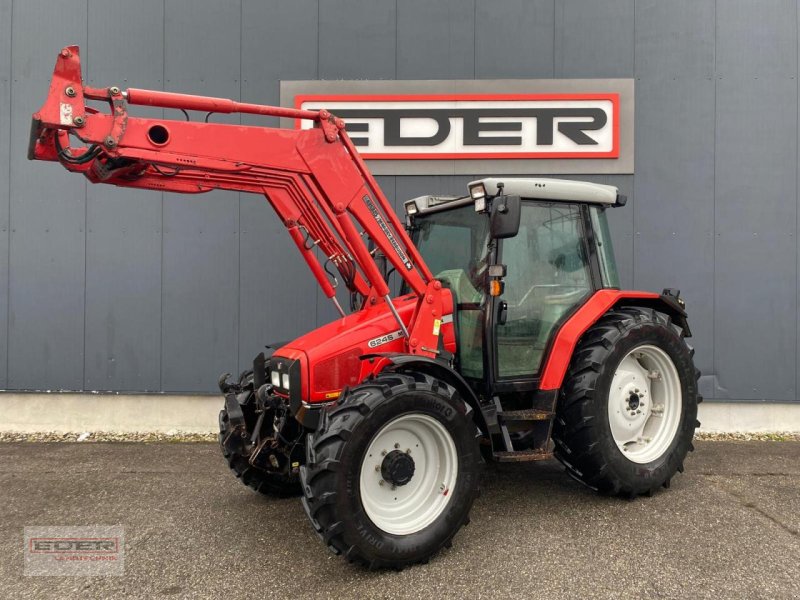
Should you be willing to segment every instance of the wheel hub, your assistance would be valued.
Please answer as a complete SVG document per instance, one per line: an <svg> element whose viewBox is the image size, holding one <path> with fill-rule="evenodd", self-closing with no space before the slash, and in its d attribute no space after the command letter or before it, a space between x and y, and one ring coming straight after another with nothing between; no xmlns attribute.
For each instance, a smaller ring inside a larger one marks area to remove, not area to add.
<svg viewBox="0 0 800 600"><path fill-rule="evenodd" d="M646 419L649 414L649 403L648 398L649 382L641 373L628 371L622 373L618 372L615 378L617 384L615 396L616 412L619 418L626 422L628 427L634 427L636 422L644 418Z"/></svg>
<svg viewBox="0 0 800 600"><path fill-rule="evenodd" d="M399 450L393 450L384 457L381 466L381 474L383 479L395 486L403 486L410 482L415 472L415 465L414 461L410 455Z"/></svg>

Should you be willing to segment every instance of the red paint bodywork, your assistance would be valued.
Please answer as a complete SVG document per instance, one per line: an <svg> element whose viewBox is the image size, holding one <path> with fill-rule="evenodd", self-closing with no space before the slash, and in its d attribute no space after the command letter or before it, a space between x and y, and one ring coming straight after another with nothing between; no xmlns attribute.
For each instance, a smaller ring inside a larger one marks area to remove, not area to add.
<svg viewBox="0 0 800 600"><path fill-rule="evenodd" d="M290 342L275 352L275 356L301 361L302 396L308 403L329 402L337 398L342 388L360 383L372 373L380 371L383 364L378 358L373 362L368 360L360 361L359 368L351 372L338 385L328 388L315 388L312 384L318 377L317 370L323 368L326 361L352 352L360 356L378 353L403 353L405 344L402 337L370 347L369 342L397 330L398 326L385 304L376 304L320 327ZM404 322L410 323L417 303L415 295L408 295L392 300ZM445 350L454 353L457 347L452 322L441 325L442 344ZM452 313L452 297L448 290L444 290L445 313Z"/></svg>
<svg viewBox="0 0 800 600"><path fill-rule="evenodd" d="M660 295L651 292L629 291L623 291L611 289L605 289L596 292L563 324L556 335L541 374L539 386L540 390L555 390L560 388L579 339L600 317L621 300L626 299L658 299Z"/></svg>

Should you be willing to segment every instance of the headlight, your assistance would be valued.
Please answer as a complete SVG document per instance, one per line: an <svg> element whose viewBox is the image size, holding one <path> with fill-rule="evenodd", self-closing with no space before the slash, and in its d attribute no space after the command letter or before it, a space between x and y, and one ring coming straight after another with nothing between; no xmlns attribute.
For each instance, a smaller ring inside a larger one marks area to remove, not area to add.
<svg viewBox="0 0 800 600"><path fill-rule="evenodd" d="M289 374L285 372L282 376L282 380L283 388L288 391L290 388L290 381Z"/></svg>
<svg viewBox="0 0 800 600"><path fill-rule="evenodd" d="M271 383L273 387L279 387L280 385L280 374L276 371L271 371Z"/></svg>

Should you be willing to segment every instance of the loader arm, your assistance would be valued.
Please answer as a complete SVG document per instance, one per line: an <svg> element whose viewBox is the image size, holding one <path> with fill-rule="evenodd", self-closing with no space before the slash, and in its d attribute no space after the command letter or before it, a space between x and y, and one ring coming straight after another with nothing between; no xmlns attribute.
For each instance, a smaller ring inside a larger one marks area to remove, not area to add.
<svg viewBox="0 0 800 600"><path fill-rule="evenodd" d="M28 158L60 162L69 171L82 174L94 183L184 193L199 193L220 189L263 194L278 215L327 297L344 313L336 299L336 279L328 266L334 266L350 291L359 293L364 299L362 306L386 303L404 333L407 352L433 356L438 345L438 329L434 322L443 316L442 286L433 276L347 134L344 122L325 110L311 111L237 102L233 100L139 89L93 88L83 85L78 46L67 46L59 52L46 102L33 118ZM188 121L188 110L216 113L243 113L314 121L314 128L294 130ZM410 322L404 323L391 301L390 290L364 237L372 241L419 299ZM183 110L187 120L141 118L128 115L128 104ZM86 105L87 100L108 104L108 113ZM73 147L71 137L79 140Z"/></svg>

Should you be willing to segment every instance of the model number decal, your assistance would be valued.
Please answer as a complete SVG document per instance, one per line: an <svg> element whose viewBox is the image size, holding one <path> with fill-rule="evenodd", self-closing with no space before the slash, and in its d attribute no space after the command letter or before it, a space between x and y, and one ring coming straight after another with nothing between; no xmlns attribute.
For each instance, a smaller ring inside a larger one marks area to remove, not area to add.
<svg viewBox="0 0 800 600"><path fill-rule="evenodd" d="M377 207L369 196L365 195L363 200L391 245L397 254L407 270L411 270L413 267L409 259L395 238L379 211Z"/></svg>
<svg viewBox="0 0 800 600"><path fill-rule="evenodd" d="M396 331L392 332L368 341L368 346L371 348L375 348L398 339L402 337L402 333L401 329Z"/></svg>

